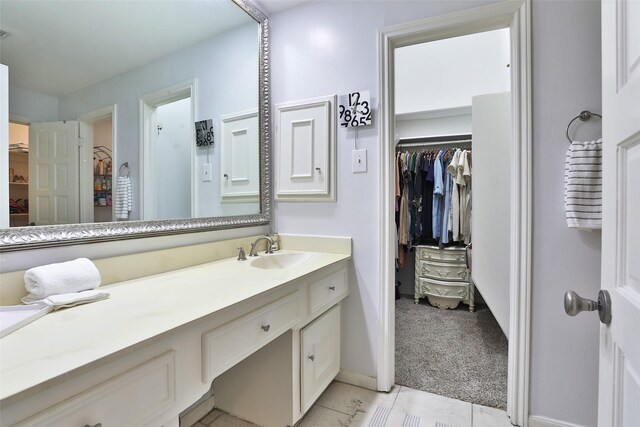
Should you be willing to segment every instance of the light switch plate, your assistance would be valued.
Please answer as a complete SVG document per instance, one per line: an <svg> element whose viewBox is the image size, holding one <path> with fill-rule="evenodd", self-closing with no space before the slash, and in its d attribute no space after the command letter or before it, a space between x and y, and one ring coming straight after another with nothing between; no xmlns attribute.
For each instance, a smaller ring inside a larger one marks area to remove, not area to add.
<svg viewBox="0 0 640 427"><path fill-rule="evenodd" d="M204 182L209 182L213 179L211 178L212 172L212 164L208 163L210 164L202 164L201 171L201 181Z"/></svg>
<svg viewBox="0 0 640 427"><path fill-rule="evenodd" d="M352 173L362 173L367 172L367 149L357 149L352 151Z"/></svg>

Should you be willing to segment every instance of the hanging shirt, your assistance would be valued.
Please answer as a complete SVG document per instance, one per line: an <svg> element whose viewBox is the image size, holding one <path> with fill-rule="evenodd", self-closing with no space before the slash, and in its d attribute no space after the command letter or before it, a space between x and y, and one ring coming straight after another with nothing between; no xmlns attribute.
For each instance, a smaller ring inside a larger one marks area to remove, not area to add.
<svg viewBox="0 0 640 427"><path fill-rule="evenodd" d="M451 225L452 237L454 241L460 241L460 204L459 185L457 177L458 175L458 167L462 152L462 149L457 149L454 154L451 162L447 169L452 179L451 212Z"/></svg>
<svg viewBox="0 0 640 427"><path fill-rule="evenodd" d="M438 152L434 165L434 184L433 197L432 216L433 238L438 239L441 235L441 231L442 223L444 186L443 177L442 173L443 169L442 158L443 152L442 150Z"/></svg>
<svg viewBox="0 0 640 427"><path fill-rule="evenodd" d="M449 242L449 223L451 208L451 188L453 183L452 176L448 172L444 172L444 180L445 184L442 223L440 245L442 247ZM444 170L448 170L448 163L446 169Z"/></svg>
<svg viewBox="0 0 640 427"><path fill-rule="evenodd" d="M470 223L469 225L471 210L470 200L471 182L471 171L468 159L469 152L465 150L461 154L457 169L457 177L455 181L459 183L460 211L460 240L465 242L470 239Z"/></svg>
<svg viewBox="0 0 640 427"><path fill-rule="evenodd" d="M422 228L421 243L428 243L425 241L433 238L433 208L434 172L434 159L428 155L424 155L421 162L421 169L423 178L422 193Z"/></svg>

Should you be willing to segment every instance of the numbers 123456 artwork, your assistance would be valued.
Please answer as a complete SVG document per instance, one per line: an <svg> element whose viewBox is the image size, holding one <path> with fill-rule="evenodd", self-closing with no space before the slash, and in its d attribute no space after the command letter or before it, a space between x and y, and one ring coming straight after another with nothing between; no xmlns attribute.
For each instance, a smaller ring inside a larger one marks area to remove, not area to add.
<svg viewBox="0 0 640 427"><path fill-rule="evenodd" d="M346 128L367 126L372 124L372 118L369 91L356 91L339 97L339 107L338 109L340 126Z"/></svg>

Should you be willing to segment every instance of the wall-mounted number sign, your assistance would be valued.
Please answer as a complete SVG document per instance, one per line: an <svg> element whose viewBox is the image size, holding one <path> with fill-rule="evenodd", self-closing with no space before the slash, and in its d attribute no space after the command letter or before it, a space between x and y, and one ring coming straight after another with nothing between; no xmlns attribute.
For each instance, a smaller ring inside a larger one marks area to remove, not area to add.
<svg viewBox="0 0 640 427"><path fill-rule="evenodd" d="M369 91L360 91L358 92L353 92L339 97L339 108L338 110L340 126L348 128L366 126L372 124L372 116Z"/></svg>
<svg viewBox="0 0 640 427"><path fill-rule="evenodd" d="M195 122L196 140L196 144L198 147L209 146L214 144L214 136L213 119L208 119L210 120L206 120Z"/></svg>

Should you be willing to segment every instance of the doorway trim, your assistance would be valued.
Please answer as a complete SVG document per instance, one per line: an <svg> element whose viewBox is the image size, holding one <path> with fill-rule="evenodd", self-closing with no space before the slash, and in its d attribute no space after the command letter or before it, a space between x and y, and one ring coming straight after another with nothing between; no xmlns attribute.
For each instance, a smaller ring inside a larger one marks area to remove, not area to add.
<svg viewBox="0 0 640 427"><path fill-rule="evenodd" d="M79 127L78 131L79 139L79 170L80 182L79 187L80 201L80 222L94 223L93 192L94 175L93 166L93 140L90 148L86 143L83 126L92 125L96 122L110 116L111 117L112 145L112 174L117 175L117 132L116 103L108 106L86 113L78 117ZM112 194L116 193L117 180L112 177ZM112 220L115 220L115 204L112 204ZM87 218L91 218L90 222Z"/></svg>
<svg viewBox="0 0 640 427"><path fill-rule="evenodd" d="M196 112L196 78L140 97L139 105L140 113L139 131L140 135L140 179L142 180L140 200L140 220L156 220L155 208L151 214L146 207L155 206L155 195L152 187L153 179L151 174L153 161L153 156L151 148L152 138L151 117L156 107L190 97L191 124L195 122ZM191 218L195 217L197 212L197 182L196 178L197 164L195 144L195 128L191 125L190 130L191 172L190 176L191 184Z"/></svg>
<svg viewBox="0 0 640 427"><path fill-rule="evenodd" d="M379 61L380 131L383 150L380 157L380 217L381 221L379 337L377 376L377 389L388 392L395 383L395 297L393 285L395 281L394 250L395 234L392 223L395 192L393 165L394 151L394 48L503 28L510 28L511 44L511 79L513 134L511 205L510 334L508 356L508 372L507 413L512 423L525 427L528 423L529 401L531 259L531 75L530 0L514 0L475 8L382 29L379 33Z"/></svg>

